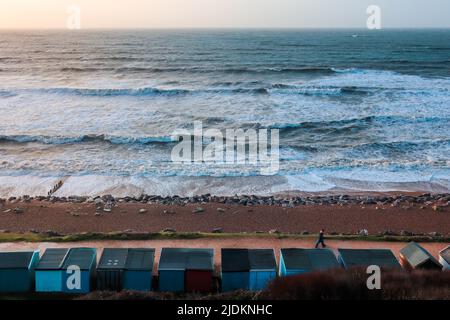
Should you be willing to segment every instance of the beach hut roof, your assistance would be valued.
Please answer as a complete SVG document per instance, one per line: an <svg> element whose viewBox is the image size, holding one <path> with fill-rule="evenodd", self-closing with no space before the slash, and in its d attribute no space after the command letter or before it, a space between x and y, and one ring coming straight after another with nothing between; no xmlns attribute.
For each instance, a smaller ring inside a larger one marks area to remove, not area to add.
<svg viewBox="0 0 450 320"><path fill-rule="evenodd" d="M193 254L187 254L187 265L186 269L191 270L213 270L213 253L207 250L201 250L197 251Z"/></svg>
<svg viewBox="0 0 450 320"><path fill-rule="evenodd" d="M69 249L47 249L44 253L35 269L38 270L57 270L61 269L62 266L67 255L69 251Z"/></svg>
<svg viewBox="0 0 450 320"><path fill-rule="evenodd" d="M339 253L341 256L347 267L358 266L365 266L376 265L381 267L390 268L399 268L401 267L398 261L390 249L339 249Z"/></svg>
<svg viewBox="0 0 450 320"><path fill-rule="evenodd" d="M222 272L238 272L254 270L272 270L276 269L276 264L275 255L273 249L222 249Z"/></svg>
<svg viewBox="0 0 450 320"><path fill-rule="evenodd" d="M95 258L95 249L83 248L74 248L70 249L47 249L37 265L36 270L55 270L66 269L70 266L76 265L82 270L89 270L93 263Z"/></svg>
<svg viewBox="0 0 450 320"><path fill-rule="evenodd" d="M326 270L340 267L339 264L334 254L331 250L325 249L283 249L281 250L286 269L291 270Z"/></svg>
<svg viewBox="0 0 450 320"><path fill-rule="evenodd" d="M74 265L78 266L81 270L88 270L90 269L95 258L94 249L84 248L74 248L69 251L62 267L63 269L67 269L69 267Z"/></svg>
<svg viewBox="0 0 450 320"><path fill-rule="evenodd" d="M125 269L129 270L142 271L152 271L153 269L155 249L129 249L126 264Z"/></svg>
<svg viewBox="0 0 450 320"><path fill-rule="evenodd" d="M253 270L273 270L277 268L276 263L275 255L273 249L251 249L253 250L249 250L249 255L250 269Z"/></svg>
<svg viewBox="0 0 450 320"><path fill-rule="evenodd" d="M249 271L250 269L249 254L249 250L245 249L222 249L222 272L242 272Z"/></svg>
<svg viewBox="0 0 450 320"><path fill-rule="evenodd" d="M140 271L149 271L153 270L154 257L155 249L141 249L113 248L105 248L99 263L98 269L118 269Z"/></svg>
<svg viewBox="0 0 450 320"><path fill-rule="evenodd" d="M421 246L415 242L411 242L404 248L400 252L401 254L408 262L414 269L428 262L438 265L440 265L438 261L426 250Z"/></svg>
<svg viewBox="0 0 450 320"><path fill-rule="evenodd" d="M440 255L444 260L445 261L449 264L450 264L450 246L440 252Z"/></svg>
<svg viewBox="0 0 450 320"><path fill-rule="evenodd" d="M0 252L0 269L28 269L31 259L35 252Z"/></svg>
<svg viewBox="0 0 450 320"><path fill-rule="evenodd" d="M103 251L101 258L98 265L98 269L124 269L126 265L126 261L128 253L128 249L124 249L120 248L121 249L109 248L105 248Z"/></svg>
<svg viewBox="0 0 450 320"><path fill-rule="evenodd" d="M159 270L199 270L212 271L214 267L213 266L213 249L194 249L172 248L163 248L161 254L159 265Z"/></svg>
<svg viewBox="0 0 450 320"><path fill-rule="evenodd" d="M186 267L185 262L185 258L184 251L183 249L167 248L163 248L161 252L161 255L159 263L159 270L185 270Z"/></svg>

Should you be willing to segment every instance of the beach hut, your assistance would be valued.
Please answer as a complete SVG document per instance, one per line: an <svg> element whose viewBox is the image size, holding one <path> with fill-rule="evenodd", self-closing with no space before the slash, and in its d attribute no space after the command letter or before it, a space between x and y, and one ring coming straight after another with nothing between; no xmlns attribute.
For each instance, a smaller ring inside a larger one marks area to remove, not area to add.
<svg viewBox="0 0 450 320"><path fill-rule="evenodd" d="M152 285L153 270L155 249L116 249L106 248L104 250L97 269L97 290L119 291L121 290L140 291L152 291Z"/></svg>
<svg viewBox="0 0 450 320"><path fill-rule="evenodd" d="M249 250L245 249L221 249L221 270L222 288L222 292L229 292L238 290L242 289L245 290L249 290L250 286L250 271Z"/></svg>
<svg viewBox="0 0 450 320"><path fill-rule="evenodd" d="M400 259L404 267L410 269L414 269L441 270L442 266L430 253L421 246L415 242L411 242L404 248L400 252Z"/></svg>
<svg viewBox="0 0 450 320"><path fill-rule="evenodd" d="M90 248L75 248L71 249L47 249L35 269L35 274L36 292L50 292L73 293L79 294L84 293L89 293L92 289L92 281L95 270L96 262L96 249Z"/></svg>
<svg viewBox="0 0 450 320"><path fill-rule="evenodd" d="M333 251L328 249L282 249L280 252L280 276L288 276L321 271L340 268L340 265Z"/></svg>
<svg viewBox="0 0 450 320"><path fill-rule="evenodd" d="M388 249L339 249L339 255L338 259L342 266L346 269L354 267L362 267L366 268L373 265L378 266L385 269L400 269L401 266L392 251Z"/></svg>
<svg viewBox="0 0 450 320"><path fill-rule="evenodd" d="M277 276L277 266L274 251L273 249L222 249L221 253L222 257L222 267L221 271L222 285L222 292L228 292L238 290L250 290L257 291L265 289L270 281Z"/></svg>
<svg viewBox="0 0 450 320"><path fill-rule="evenodd" d="M443 267L443 270L450 270L450 246L440 252L440 259L439 261Z"/></svg>
<svg viewBox="0 0 450 320"><path fill-rule="evenodd" d="M8 293L27 292L32 290L34 279L34 269L39 260L39 251L32 252L0 252L0 293Z"/></svg>
<svg viewBox="0 0 450 320"><path fill-rule="evenodd" d="M213 261L214 252L213 249L194 249L172 248L163 248L161 252L161 256L158 269L159 279L159 290L163 292L183 292L183 291L204 293L212 291L212 282L214 266Z"/></svg>
<svg viewBox="0 0 450 320"><path fill-rule="evenodd" d="M153 282L153 269L154 263L155 249L129 249L125 269L123 288L124 290L145 291L151 291Z"/></svg>
<svg viewBox="0 0 450 320"><path fill-rule="evenodd" d="M254 249L249 251L250 272L249 289L253 291L258 291L263 290L266 288L270 281L277 277L277 265L274 250L272 249Z"/></svg>
<svg viewBox="0 0 450 320"><path fill-rule="evenodd" d="M97 269L97 290L102 291L118 291L122 290L123 274L125 269L128 249L115 249L105 248L100 259Z"/></svg>

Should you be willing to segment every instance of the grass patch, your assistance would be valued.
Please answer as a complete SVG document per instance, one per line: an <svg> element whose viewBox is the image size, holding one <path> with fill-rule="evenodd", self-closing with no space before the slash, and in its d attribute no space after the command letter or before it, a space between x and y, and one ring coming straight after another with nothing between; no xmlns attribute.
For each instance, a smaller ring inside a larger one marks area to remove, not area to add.
<svg viewBox="0 0 450 320"><path fill-rule="evenodd" d="M151 240L185 240L208 239L245 238L262 238L285 239L315 239L317 235L286 234L252 233L172 233L168 232L152 233L137 233L113 232L111 233L81 233L65 235L49 235L45 233L0 233L0 242L55 242L59 243L89 241L124 240L134 240L138 241ZM341 235L335 235L331 236L327 236L327 240L363 241L382 242L380 241L395 242L408 242L412 241L421 242L434 242L439 243L446 242L450 242L450 237L412 236L377 236Z"/></svg>

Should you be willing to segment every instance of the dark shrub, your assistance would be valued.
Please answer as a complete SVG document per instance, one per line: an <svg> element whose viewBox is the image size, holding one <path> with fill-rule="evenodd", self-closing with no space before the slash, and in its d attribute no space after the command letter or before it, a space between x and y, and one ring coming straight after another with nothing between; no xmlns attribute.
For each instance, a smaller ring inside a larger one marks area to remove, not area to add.
<svg viewBox="0 0 450 320"><path fill-rule="evenodd" d="M364 269L353 269L348 271L342 270L335 270L326 272L309 274L280 278L272 282L267 291L262 294L261 298L265 299L286 300L357 300L380 299L389 300L410 299L429 299L450 300L450 272L428 271L418 271L408 272L401 270L383 270L381 276L381 290L369 290L366 283L369 276Z"/></svg>

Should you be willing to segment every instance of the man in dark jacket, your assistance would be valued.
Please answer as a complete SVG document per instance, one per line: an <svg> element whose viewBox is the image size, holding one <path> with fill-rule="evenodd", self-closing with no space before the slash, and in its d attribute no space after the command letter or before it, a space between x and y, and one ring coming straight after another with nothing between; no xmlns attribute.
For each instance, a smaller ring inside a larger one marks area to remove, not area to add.
<svg viewBox="0 0 450 320"><path fill-rule="evenodd" d="M322 248L326 248L325 241L324 243L325 239L324 232L326 231L322 229L319 234L319 238L316 244L315 248L318 248L321 243L322 247Z"/></svg>

